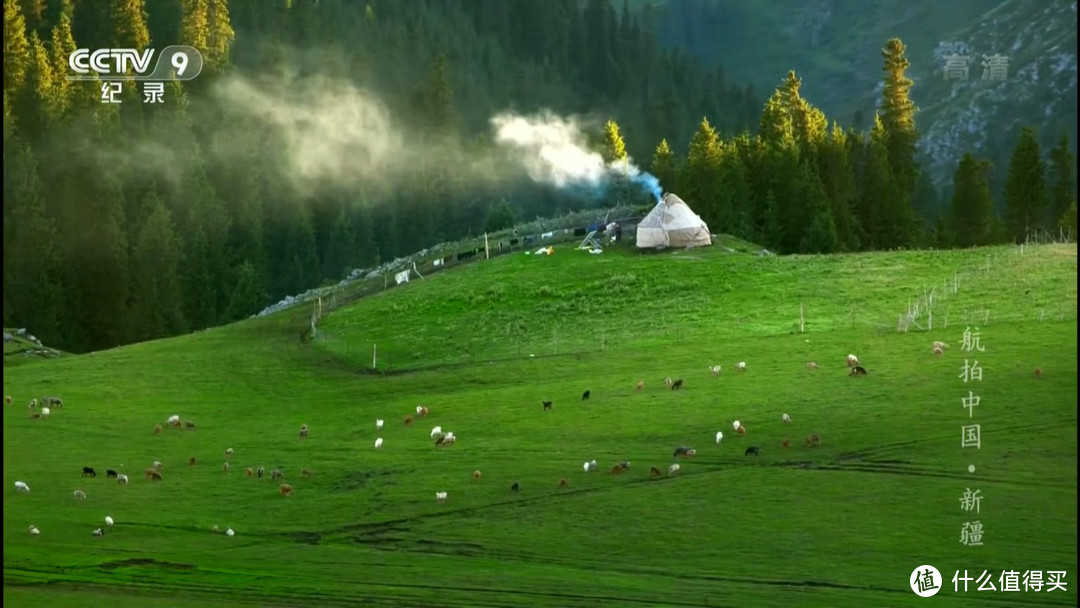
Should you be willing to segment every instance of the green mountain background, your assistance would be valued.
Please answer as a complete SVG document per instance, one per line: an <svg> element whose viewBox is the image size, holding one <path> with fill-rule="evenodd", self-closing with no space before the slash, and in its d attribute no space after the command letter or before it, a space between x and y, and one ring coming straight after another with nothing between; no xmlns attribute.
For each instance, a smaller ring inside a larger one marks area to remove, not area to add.
<svg viewBox="0 0 1080 608"><path fill-rule="evenodd" d="M916 82L911 95L920 109L917 118L923 159L938 186L948 186L960 156L969 151L986 156L995 167L994 186L1001 187L1008 158L1021 125L1036 126L1044 151L1066 134L1075 142L1077 66L1077 2L1025 0L959 0L946 2L882 0L777 0L764 3L752 0L657 0L628 3L631 9L651 10L656 31L663 43L687 50L705 63L721 65L731 81L752 83L758 91L771 91L790 68L803 78L802 94L829 116L847 124L868 127L881 92L881 47L889 37L900 37L908 46L909 76ZM944 79L944 57L951 49L974 56L968 82ZM997 53L1008 57L1008 78L1003 82L982 81L981 55Z"/></svg>

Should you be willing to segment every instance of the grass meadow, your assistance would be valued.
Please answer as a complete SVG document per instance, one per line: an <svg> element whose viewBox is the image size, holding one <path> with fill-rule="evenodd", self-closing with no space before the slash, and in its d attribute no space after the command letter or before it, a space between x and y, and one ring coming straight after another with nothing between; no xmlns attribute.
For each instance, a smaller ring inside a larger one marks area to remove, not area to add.
<svg viewBox="0 0 1080 608"><path fill-rule="evenodd" d="M709 250L642 255L619 249L596 256L561 246L549 257L510 255L431 275L323 315L314 340L299 341L310 307L171 339L5 367L4 450L4 604L11 607L487 607L1075 606L1077 550L1077 320L1075 244L1032 247L828 256L760 257ZM963 571L1066 570L1067 592L955 592L950 578ZM931 599L918 598L909 587L911 571L924 563L941 570L947 587ZM45 420L30 420L27 401L48 394L62 395L66 404ZM276 481L245 477L244 467L281 468L295 493L282 498ZM650 466L666 470L680 444L698 450L675 477L650 478ZM964 521L983 523L983 547L959 543ZM173 413L197 423L196 430L152 432ZM428 433L435 424L459 437L453 448L434 448ZM960 426L981 424L981 448L962 448ZM985 352L961 352L964 328L978 328ZM959 499L967 487L983 495L979 514L962 511ZM959 377L965 358L979 361L984 378L967 384ZM849 378L843 359L857 353L870 375ZM146 481L141 473L156 460L163 462L163 482ZM898 317L919 304L910 331L897 332ZM960 402L970 388L982 398L970 417ZM423 403L431 415L407 427L402 419ZM104 476L107 468L131 475L128 487ZM100 537L91 536L108 514L117 522ZM666 390L664 377L685 379L683 391ZM930 352L934 339L951 344L941 358ZM610 467L629 459L631 471L612 476ZM581 463L593 458L601 470L584 474ZM222 471L226 448L234 449L229 474ZM811 432L822 438L815 449L802 444ZM28 482L32 493L16 494L14 481ZM747 426L745 437L731 431L734 419ZM82 466L95 467L97 478L81 478ZM310 425L310 439L298 440L300 424ZM743 456L748 446L760 447L759 458Z"/></svg>

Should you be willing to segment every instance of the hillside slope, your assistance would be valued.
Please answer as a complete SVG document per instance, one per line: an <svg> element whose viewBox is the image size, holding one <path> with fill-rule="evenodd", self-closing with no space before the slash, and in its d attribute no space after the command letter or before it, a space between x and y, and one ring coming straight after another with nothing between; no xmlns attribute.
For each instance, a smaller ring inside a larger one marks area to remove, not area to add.
<svg viewBox="0 0 1080 608"><path fill-rule="evenodd" d="M861 127L868 127L880 93L881 49L888 38L898 36L907 44L911 76L917 83L911 94L921 111L917 119L933 176L938 183L948 183L960 154L973 150L987 155L1002 171L1021 125L1038 126L1043 144L1049 148L1066 132L1076 146L1076 3L1069 0L1042 2L1035 0L969 0L950 3L835 0L756 2L733 0L722 2L693 2L689 0L668 0L658 3L657 23L667 43L689 49L703 59L720 62L733 80L753 82L762 91L771 91L788 70L795 69L803 79L802 94L831 116L851 125L857 111L863 115ZM968 83L945 82L942 54L951 45L974 55ZM1006 54L1010 63L1008 79L1002 84L981 81L981 54Z"/></svg>
<svg viewBox="0 0 1080 608"><path fill-rule="evenodd" d="M559 248L552 257L509 256L417 280L324 316L314 344L296 340L310 310L288 311L198 333L5 369L4 391L15 403L4 408L4 599L7 606L204 608L209 606L625 608L629 606L816 606L923 605L908 587L912 564L932 563L945 575L963 568L1066 570L1076 559L1076 246L762 259L712 250L640 256L611 249L600 256ZM982 447L960 451L955 438L968 416L960 406L963 329L977 323L980 337ZM934 331L896 333L895 318L928 287L957 288L934 302ZM1015 605L1016 596L950 593L947 604L967 608ZM960 525L977 516L985 528L978 566L971 566L972 549L958 543ZM30 419L23 403L45 393L64 396L65 406L46 419ZM1076 605L1074 584L1064 593L1025 594L1026 606ZM955 506L965 487L981 490L985 511L968 515ZM435 448L428 433L435 424L459 437L453 448ZM396 360L369 374L372 339ZM842 360L857 352L871 375L850 379ZM193 430L153 429L174 414L197 423ZM507 335L523 346L520 358L493 362L494 354L508 356ZM161 483L142 478L153 461L163 462ZM553 327L559 327L558 357L545 354ZM672 449L694 446L697 458L674 461ZM934 338L952 343L943 358L930 355ZM282 497L273 469L281 469L293 495ZM430 416L406 426L419 403L430 407ZM107 468L132 476L127 486L104 476ZM682 392L663 387L667 375L686 380ZM806 333L797 332L798 304L804 304ZM585 474L581 464L593 458L601 471ZM266 477L246 476L247 468L265 467ZM15 480L27 482L33 492L15 493ZM819 446L802 447L809 434L820 435ZM745 374L731 371L740 359L749 363Z"/></svg>

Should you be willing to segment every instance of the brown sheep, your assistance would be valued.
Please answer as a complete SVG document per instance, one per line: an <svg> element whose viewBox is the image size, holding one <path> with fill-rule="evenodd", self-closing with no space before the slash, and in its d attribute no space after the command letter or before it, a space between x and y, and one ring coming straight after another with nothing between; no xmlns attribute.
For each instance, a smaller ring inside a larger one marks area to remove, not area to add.
<svg viewBox="0 0 1080 608"><path fill-rule="evenodd" d="M658 477L661 475L661 471L656 467L651 467L650 472L650 476L653 477Z"/></svg>
<svg viewBox="0 0 1080 608"><path fill-rule="evenodd" d="M253 477L254 476L254 472L252 468L248 466L245 470L245 475L249 477Z"/></svg>
<svg viewBox="0 0 1080 608"><path fill-rule="evenodd" d="M9 396L5 396L5 404L7 405L11 405L13 401L13 400L12 396L8 395Z"/></svg>
<svg viewBox="0 0 1080 608"><path fill-rule="evenodd" d="M293 489L291 485L283 483L279 486L279 490L282 496L287 497L292 495Z"/></svg>
<svg viewBox="0 0 1080 608"><path fill-rule="evenodd" d="M740 425L737 431L739 435L745 435L746 433L746 428L744 425Z"/></svg>
<svg viewBox="0 0 1080 608"><path fill-rule="evenodd" d="M807 362L806 367L809 371L814 371L818 369L818 364L813 361L809 361L811 362Z"/></svg>
<svg viewBox="0 0 1080 608"><path fill-rule="evenodd" d="M30 419L39 419L41 418L41 414L39 413L34 413L30 415Z"/></svg>
<svg viewBox="0 0 1080 608"><path fill-rule="evenodd" d="M429 409L425 406L418 406L417 411L418 415L422 417L426 417L429 413Z"/></svg>
<svg viewBox="0 0 1080 608"><path fill-rule="evenodd" d="M1036 378L1042 378L1043 376L1043 372L1040 367L1039 369L1038 367L1034 369L1034 374Z"/></svg>
<svg viewBox="0 0 1080 608"><path fill-rule="evenodd" d="M413 417L410 415L406 415L404 418L404 424L406 425L410 425L413 421Z"/></svg>
<svg viewBox="0 0 1080 608"><path fill-rule="evenodd" d="M182 423L178 420L174 420L169 423L171 427L175 428L179 428L178 429L182 427Z"/></svg>
<svg viewBox="0 0 1080 608"><path fill-rule="evenodd" d="M782 443L782 448L788 448L790 444L790 440L785 439Z"/></svg>
<svg viewBox="0 0 1080 608"><path fill-rule="evenodd" d="M637 384L636 386L636 390L640 392L644 389L645 385L644 381L640 380Z"/></svg>
<svg viewBox="0 0 1080 608"><path fill-rule="evenodd" d="M612 475L617 475L621 473L623 471L623 467L617 464L615 465L614 465L611 471Z"/></svg>
<svg viewBox="0 0 1080 608"><path fill-rule="evenodd" d="M567 480L565 479L561 479L559 483L559 487L562 488L567 488L569 484Z"/></svg>
<svg viewBox="0 0 1080 608"><path fill-rule="evenodd" d="M302 477L306 478L310 478L313 476L313 472L307 469L302 469L301 473Z"/></svg>
<svg viewBox="0 0 1080 608"><path fill-rule="evenodd" d="M154 434L159 434L161 433L163 429L161 425L157 424L154 428Z"/></svg>
<svg viewBox="0 0 1080 608"><path fill-rule="evenodd" d="M156 470L152 468L145 471L145 475L146 479L153 481L162 481L162 477L161 473Z"/></svg>
<svg viewBox="0 0 1080 608"><path fill-rule="evenodd" d="M196 463L196 457L192 456L189 460L189 464L190 466L194 466Z"/></svg>
<svg viewBox="0 0 1080 608"><path fill-rule="evenodd" d="M481 471L477 470L474 470L472 474L472 479L475 481L480 480L482 475Z"/></svg>

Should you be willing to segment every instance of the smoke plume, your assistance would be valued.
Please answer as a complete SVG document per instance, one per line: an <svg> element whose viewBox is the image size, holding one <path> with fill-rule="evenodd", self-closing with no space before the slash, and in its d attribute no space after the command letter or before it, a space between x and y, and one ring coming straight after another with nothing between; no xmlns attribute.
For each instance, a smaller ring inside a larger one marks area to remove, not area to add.
<svg viewBox="0 0 1080 608"><path fill-rule="evenodd" d="M546 112L532 117L503 113L492 117L491 122L495 130L495 140L498 145L512 152L513 158L523 166L532 180L560 188L584 186L603 191L615 179L621 177L642 187L657 199L662 196L659 181L655 176L640 170L629 158L607 164L600 154L588 149L585 135L576 119L562 118Z"/></svg>

